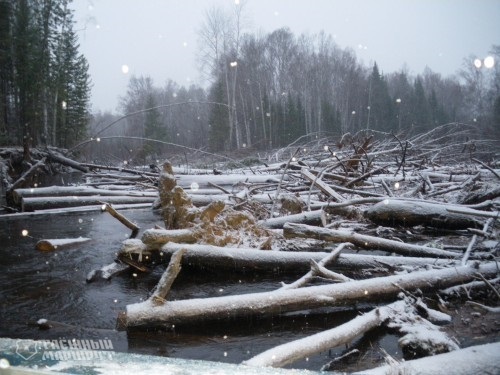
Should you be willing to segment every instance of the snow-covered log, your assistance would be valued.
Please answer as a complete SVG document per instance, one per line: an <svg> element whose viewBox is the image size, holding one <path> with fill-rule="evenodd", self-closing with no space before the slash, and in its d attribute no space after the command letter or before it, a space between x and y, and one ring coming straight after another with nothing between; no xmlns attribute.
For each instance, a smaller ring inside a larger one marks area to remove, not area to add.
<svg viewBox="0 0 500 375"><path fill-rule="evenodd" d="M376 204L369 208L364 212L364 216L376 224L390 226L413 226L422 225L440 228L453 229L463 229L483 226L473 217L452 212L446 208L453 208L452 205L441 204L419 201L391 199L389 198Z"/></svg>
<svg viewBox="0 0 500 375"><path fill-rule="evenodd" d="M408 274L374 278L330 285L313 286L295 289L208 298L170 301L160 306L156 306L150 301L128 305L125 312L119 315L119 326L124 327L165 324L187 324L213 320L246 317L254 315L263 316L314 308L352 305L395 298L402 289L410 291L417 289L424 291L432 289L439 289L473 280L478 271L486 277L492 277L498 273L498 266L494 261L477 267L465 266L459 266L437 270L419 271Z"/></svg>
<svg viewBox="0 0 500 375"><path fill-rule="evenodd" d="M89 238L78 237L80 238L51 239L45 239L39 240L36 244L36 249L40 251L53 251L58 249L65 248L81 243L86 242L90 240Z"/></svg>
<svg viewBox="0 0 500 375"><path fill-rule="evenodd" d="M199 269L225 270L244 273L253 271L270 272L281 274L286 273L300 274L309 271L311 259L317 262L330 255L326 252L299 252L258 250L249 248L221 247L209 245L176 243L170 242L161 247L161 251L168 257L181 248L187 249L183 259L183 265ZM354 254L340 254L334 264L328 265L330 269L343 270L349 270L403 266L414 267L426 267L434 265L440 267L459 265L459 261L452 261L444 259L389 256ZM154 248L151 241L147 247Z"/></svg>
<svg viewBox="0 0 500 375"><path fill-rule="evenodd" d="M143 233L141 238L142 242L149 246L152 246L158 248L162 245L168 242L185 243L191 244L196 242L196 237L193 229L148 229Z"/></svg>
<svg viewBox="0 0 500 375"><path fill-rule="evenodd" d="M381 375L394 374L417 375L447 375L451 374L460 375L469 375L500 374L500 342L474 346L442 354L396 363L354 373L351 375Z"/></svg>
<svg viewBox="0 0 500 375"><path fill-rule="evenodd" d="M410 297L384 306L378 307L339 326L304 338L283 344L265 351L244 362L244 364L255 366L264 366L281 367L307 357L338 346L350 343L355 338L384 323L406 334L399 342L401 346L410 344L426 352L434 354L458 349L457 344L453 341L435 325L418 315L416 304L427 311L429 310L421 300L416 301Z"/></svg>
<svg viewBox="0 0 500 375"><path fill-rule="evenodd" d="M332 329L328 330L274 347L259 354L243 362L243 364L260 367L268 366L273 367L281 367L322 351L327 351L334 347L349 343L358 336L382 324L387 317L387 310L395 308L400 304L405 304L402 300L387 306L375 309L357 317L346 323Z"/></svg>
<svg viewBox="0 0 500 375"><path fill-rule="evenodd" d="M118 204L152 203L156 199L153 197L117 196L107 196L105 197L101 196L73 196L69 197L31 197L22 198L21 208L23 212L46 209L75 207L102 204L104 201L113 205Z"/></svg>
<svg viewBox="0 0 500 375"><path fill-rule="evenodd" d="M313 211L308 211L300 213L261 220L260 219L259 224L263 227L273 229L282 228L287 222L308 224L311 225L321 225L322 222L326 222L325 212L322 210L315 210Z"/></svg>
<svg viewBox="0 0 500 375"><path fill-rule="evenodd" d="M48 186L50 187L27 188L17 189L13 192L12 197L13 201L16 205L20 205L22 198L33 197L51 197L74 196L119 196L148 197L156 198L158 195L158 191L122 190L98 189L93 187L83 186Z"/></svg>
<svg viewBox="0 0 500 375"><path fill-rule="evenodd" d="M301 238L313 238L325 241L338 242L348 242L365 249L379 250L397 253L402 255L432 257L440 257L455 258L461 255L461 254L436 248L404 243L396 241L357 233L343 230L338 230L316 227L302 224L286 223L283 229L284 236L288 238L300 237Z"/></svg>

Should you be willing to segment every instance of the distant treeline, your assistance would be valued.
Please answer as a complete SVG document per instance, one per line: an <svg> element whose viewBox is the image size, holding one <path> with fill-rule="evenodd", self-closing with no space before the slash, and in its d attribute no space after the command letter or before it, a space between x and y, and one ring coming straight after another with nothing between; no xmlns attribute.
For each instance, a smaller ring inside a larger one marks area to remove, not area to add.
<svg viewBox="0 0 500 375"><path fill-rule="evenodd" d="M500 68L497 62L493 68L476 68L473 57L465 58L462 70L454 76L444 77L428 68L421 74L413 76L404 68L397 72L387 74L375 63L368 67L359 62L353 50L340 48L329 35L324 34L296 36L286 27L267 34L250 34L241 32L241 8L229 15L219 8L207 10L205 21L199 32L199 56L200 68L210 83L206 90L196 86L181 87L171 81L162 87L156 87L150 77L131 77L127 94L121 98L122 113L131 113L150 107L161 107L129 118L121 127L122 134L158 139L197 148L208 146L213 151L231 150L244 148L267 149L284 146L304 135L316 136L335 135L367 129L388 133L411 129L413 133L427 131L439 125L451 122L459 122L474 125L487 137L500 137ZM143 152L156 154L161 146L146 143ZM500 56L500 46L492 46L491 54L498 63Z"/></svg>
<svg viewBox="0 0 500 375"><path fill-rule="evenodd" d="M69 0L0 0L0 145L22 145L28 146L47 145L67 147L86 136L86 132L89 121L90 80L87 60L78 50L78 41L74 31L72 11L68 8Z"/></svg>

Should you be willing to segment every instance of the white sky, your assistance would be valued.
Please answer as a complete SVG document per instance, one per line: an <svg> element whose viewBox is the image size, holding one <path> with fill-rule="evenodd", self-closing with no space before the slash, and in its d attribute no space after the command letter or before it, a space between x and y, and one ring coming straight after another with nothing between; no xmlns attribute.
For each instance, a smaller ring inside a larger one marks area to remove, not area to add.
<svg viewBox="0 0 500 375"><path fill-rule="evenodd" d="M303 32L314 34L323 30L334 37L340 47L350 47L355 50L358 58L367 65L376 61L383 72L388 73L400 70L405 63L412 74L422 73L426 66L445 76L456 73L462 66L464 59L470 55L485 58L493 44L500 44L500 0L247 0L246 11L249 22L248 32L269 32L286 25L297 35ZM196 65L197 31L204 20L204 12L214 4L226 8L236 6L234 0L73 0L73 6L81 51L88 59L93 83L92 98L93 110L105 110L116 111L119 97L125 94L128 81L131 75L149 75L157 86L163 86L167 79L172 79L181 85L188 86L192 83L202 84ZM124 74L121 67L125 64L129 66L129 72Z"/></svg>

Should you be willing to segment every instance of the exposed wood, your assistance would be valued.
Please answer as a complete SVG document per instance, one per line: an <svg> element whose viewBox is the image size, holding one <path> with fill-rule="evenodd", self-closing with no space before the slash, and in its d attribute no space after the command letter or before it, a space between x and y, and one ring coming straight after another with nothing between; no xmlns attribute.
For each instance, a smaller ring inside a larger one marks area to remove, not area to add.
<svg viewBox="0 0 500 375"><path fill-rule="evenodd" d="M251 272L260 272L296 275L310 271L310 260L319 261L331 254L326 252L310 252L302 251L298 252L278 251L265 251L248 248L222 247L209 245L191 244L169 242L161 247L161 251L168 257L181 248L185 248L186 252L183 257L183 265L200 270L209 269L221 272L225 271L242 273ZM438 267L454 266L460 264L459 260L452 261L447 259L425 258L353 254L347 254L343 253L328 267L335 270L355 270L388 267L398 267L402 265L412 267L426 267L432 265ZM155 247L149 243L148 247Z"/></svg>
<svg viewBox="0 0 500 375"><path fill-rule="evenodd" d="M365 303L375 300L379 301L394 298L399 294L402 288L409 291L417 289L424 290L443 288L473 280L476 272L480 272L487 277L492 277L498 273L497 263L492 262L480 266L476 269L468 266L460 266L438 270L420 271L407 274L367 279L338 284L307 287L296 289L207 298L202 299L198 298L187 300L170 301L164 305L156 306L149 301L127 305L126 312L121 321L127 327L164 324L185 324L208 321L225 317L237 318L238 317L263 316L299 310Z"/></svg>
<svg viewBox="0 0 500 375"><path fill-rule="evenodd" d="M172 229L168 230L164 229L149 229L144 231L141 240L146 244L158 248L162 245L168 242L184 243L188 244L195 243L197 239L194 229Z"/></svg>
<svg viewBox="0 0 500 375"><path fill-rule="evenodd" d="M316 266L323 267L331 263L335 262L338 258L342 250L347 247L352 246L352 244L348 243L342 243L337 246L329 255L323 258L317 263L312 259L311 260ZM304 285L308 282L315 276L315 272L312 266L312 269L302 277L294 282L290 284L285 284L279 289L292 289L300 287ZM344 281L351 279L345 277Z"/></svg>
<svg viewBox="0 0 500 375"><path fill-rule="evenodd" d="M185 252L185 249L180 249L173 254L171 258L168 266L154 290L150 298L153 302L159 304L163 304L166 300L171 287L180 271L181 271L181 263L182 257Z"/></svg>
<svg viewBox="0 0 500 375"><path fill-rule="evenodd" d="M74 196L72 197L52 197L49 199L46 197L41 197L23 198L22 201L21 208L23 212L47 209L61 208L76 207L80 206L97 205L102 206L103 196L90 196L86 197ZM152 197L113 196L106 197L106 201L111 204L125 204L152 203L156 199Z"/></svg>
<svg viewBox="0 0 500 375"><path fill-rule="evenodd" d="M84 242L90 241L90 238L86 238L81 237L77 238L53 239L45 239L39 240L36 244L36 249L40 251L52 251L70 247Z"/></svg>
<svg viewBox="0 0 500 375"><path fill-rule="evenodd" d="M57 151L48 149L47 152L47 158L50 160L75 169L83 172L86 173L89 171L87 167L80 163L74 160L68 158L62 155L58 152Z"/></svg>
<svg viewBox="0 0 500 375"><path fill-rule="evenodd" d="M325 241L334 242L349 242L364 249L379 250L410 256L439 257L448 258L455 258L461 255L461 254L436 248L404 243L379 237L375 237L347 231L316 227L302 224L287 223L284 227L284 236L288 238L313 238Z"/></svg>
<svg viewBox="0 0 500 375"><path fill-rule="evenodd" d="M271 229L283 228L284 224L288 222L297 223L301 223L313 225L319 225L323 222L325 213L323 210L315 210L313 211L308 211L296 214L282 216L273 218L269 218L264 220L260 220L258 223L263 227Z"/></svg>

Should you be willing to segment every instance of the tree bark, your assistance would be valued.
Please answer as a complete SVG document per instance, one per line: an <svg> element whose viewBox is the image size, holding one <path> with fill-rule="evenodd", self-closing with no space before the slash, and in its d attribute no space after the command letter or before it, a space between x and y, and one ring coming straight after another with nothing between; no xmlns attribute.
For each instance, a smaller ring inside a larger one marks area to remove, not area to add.
<svg viewBox="0 0 500 375"><path fill-rule="evenodd" d="M420 225L450 229L464 229L477 227L481 225L475 218L465 215L458 214L450 212L447 208L453 208L453 206L439 203L435 203L414 201L407 201L388 198L382 202L376 204L365 211L364 216L373 222L380 225L395 226L415 226Z"/></svg>
<svg viewBox="0 0 500 375"><path fill-rule="evenodd" d="M45 239L39 240L36 244L36 249L40 251L53 251L58 249L70 247L73 245L78 244L84 242L90 241L90 238L85 238L82 237L78 238L54 239Z"/></svg>
<svg viewBox="0 0 500 375"><path fill-rule="evenodd" d="M287 223L284 227L284 236L288 238L300 237L301 238L314 238L325 241L338 242L350 242L355 245L365 249L378 250L392 252L403 255L431 257L456 258L462 254L435 248L409 244L387 239L365 235L347 231L329 229L299 224Z"/></svg>
<svg viewBox="0 0 500 375"><path fill-rule="evenodd" d="M438 270L420 271L402 275L374 278L338 284L306 287L297 289L208 298L172 301L160 306L156 306L150 301L128 305L125 313L120 315L120 323L127 327L164 324L189 324L221 319L239 318L258 315L263 316L314 308L352 305L395 298L404 289L410 291L417 289L424 291L443 288L472 280L478 271L486 277L492 277L498 273L498 267L496 263L492 262L475 268L467 266L460 266Z"/></svg>
<svg viewBox="0 0 500 375"><path fill-rule="evenodd" d="M127 204L148 203L152 203L156 199L152 197L111 196L96 196L80 197L41 197L23 198L22 200L21 209L23 212L47 209L97 205L101 204L105 201L111 204Z"/></svg>
<svg viewBox="0 0 500 375"><path fill-rule="evenodd" d="M161 251L167 256L184 247L187 251L183 257L183 265L198 269L209 269L241 273L250 272L262 272L284 274L300 274L310 271L310 260L319 261L330 254L326 252L305 252L271 251L242 248L219 247L210 245L189 244L169 242L161 247ZM432 265L439 267L459 265L459 260L453 261L443 259L429 258L351 254L341 254L329 268L337 270L346 270L404 266L421 267ZM159 246L149 242L147 247L152 248Z"/></svg>

